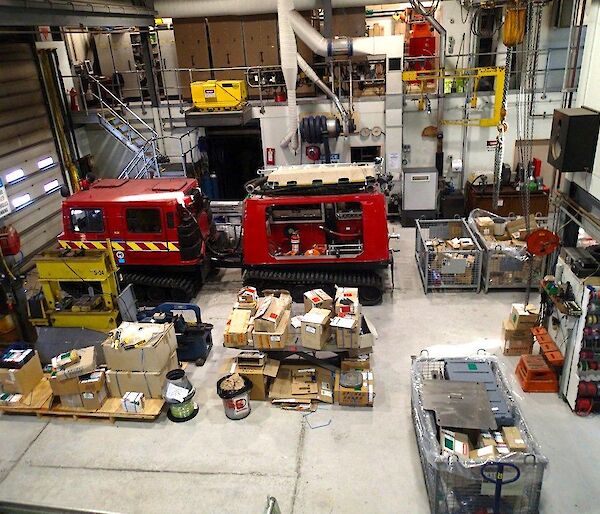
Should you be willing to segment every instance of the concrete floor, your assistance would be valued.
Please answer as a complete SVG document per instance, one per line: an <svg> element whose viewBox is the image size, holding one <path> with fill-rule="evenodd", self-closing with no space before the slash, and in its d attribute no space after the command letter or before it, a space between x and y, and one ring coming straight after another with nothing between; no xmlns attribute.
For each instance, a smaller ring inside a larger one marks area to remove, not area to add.
<svg viewBox="0 0 600 514"><path fill-rule="evenodd" d="M265 402L253 402L251 416L240 422L227 421L214 388L224 356L237 353L220 345L220 335L239 284L239 272L230 271L202 289L199 300L204 320L215 324L216 345L208 363L200 369L192 365L187 370L197 388L200 413L194 420L183 424L170 423L164 415L155 423L118 422L114 425L56 419L49 422L31 417L0 415L0 499L90 510L145 513L183 512L260 514L269 495L276 496L283 514L300 513L429 513L410 415L410 356L434 345L451 345L450 351L464 354L483 348L500 355L501 320L507 317L511 302L522 300L521 292L423 294L414 258L414 229L401 229L402 239L392 243L402 251L396 255L396 289L380 306L364 308L380 333L373 356L376 396L374 409L322 407L310 418L313 425L332 420L327 427L310 429L300 413L282 411ZM597 513L600 490L594 458L600 450L600 439L591 432L597 419L577 417L555 394L523 394L513 378L517 357L502 359L528 423L550 461L542 488L542 513Z"/></svg>

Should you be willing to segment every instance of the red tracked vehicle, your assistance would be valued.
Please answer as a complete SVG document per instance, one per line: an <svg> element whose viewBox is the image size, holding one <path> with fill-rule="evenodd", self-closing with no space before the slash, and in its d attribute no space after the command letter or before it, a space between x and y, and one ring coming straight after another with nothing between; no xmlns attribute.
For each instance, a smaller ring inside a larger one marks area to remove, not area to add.
<svg viewBox="0 0 600 514"><path fill-rule="evenodd" d="M367 306L381 302L384 286L381 272L391 264L388 236L386 199L379 186L380 179L375 165L338 164L327 165L291 166L277 168L266 176L249 183L247 189L251 194L244 202L243 227L243 255L244 283L263 289L284 287L291 290L295 301L302 301L303 292L314 287L320 287L332 294L335 286L358 287L361 302Z"/></svg>
<svg viewBox="0 0 600 514"><path fill-rule="evenodd" d="M122 273L122 283L133 284L138 299L153 302L160 302L170 299L174 301L187 301L193 296L210 271L209 249L217 247L219 238L213 222L208 199L203 196L195 179L176 178L170 179L104 179L94 182L85 190L80 191L65 199L62 206L63 232L59 237L59 243L64 248L75 249L105 249L109 240L117 263Z"/></svg>

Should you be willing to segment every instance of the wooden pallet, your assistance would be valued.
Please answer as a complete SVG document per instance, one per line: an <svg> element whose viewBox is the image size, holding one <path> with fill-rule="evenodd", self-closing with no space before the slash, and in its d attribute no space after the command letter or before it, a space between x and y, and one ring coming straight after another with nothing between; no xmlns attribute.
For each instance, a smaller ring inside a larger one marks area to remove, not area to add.
<svg viewBox="0 0 600 514"><path fill-rule="evenodd" d="M52 416L70 417L74 419L104 419L113 422L117 420L146 421L155 420L160 414L165 402L161 399L146 399L144 411L140 413L125 412L122 408L120 398L107 398L100 409L92 411L81 408L65 407L58 402L58 398L53 396L47 377L44 377L32 392L21 400L18 404L9 406L0 406L0 412L11 414L34 414L41 417Z"/></svg>

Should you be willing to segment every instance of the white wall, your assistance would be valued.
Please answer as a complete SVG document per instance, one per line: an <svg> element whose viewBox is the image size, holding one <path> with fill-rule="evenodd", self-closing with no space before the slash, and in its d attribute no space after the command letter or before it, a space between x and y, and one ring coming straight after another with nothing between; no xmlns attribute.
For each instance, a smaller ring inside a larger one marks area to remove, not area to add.
<svg viewBox="0 0 600 514"><path fill-rule="evenodd" d="M577 107L583 106L600 111L600 29L598 25L600 21L600 3L593 2L587 6L586 17L587 30L584 51L579 89L577 102L572 106ZM592 173L575 173L567 174L567 178L576 183L589 192L596 198L600 200L600 153L598 149L599 144L596 149L596 156Z"/></svg>

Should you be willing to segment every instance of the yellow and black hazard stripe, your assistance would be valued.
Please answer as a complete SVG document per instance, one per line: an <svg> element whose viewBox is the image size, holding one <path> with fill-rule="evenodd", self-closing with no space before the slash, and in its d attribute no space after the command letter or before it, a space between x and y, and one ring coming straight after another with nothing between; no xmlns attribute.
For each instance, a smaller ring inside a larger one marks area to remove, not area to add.
<svg viewBox="0 0 600 514"><path fill-rule="evenodd" d="M105 250L107 246L105 242L97 241L66 241L60 240L59 243L62 248L69 249L78 249L101 250Z"/></svg>
<svg viewBox="0 0 600 514"><path fill-rule="evenodd" d="M113 251L155 252L170 252L179 251L178 243L167 241L154 242L144 241L110 241ZM100 241L71 241L59 240L60 247L67 249L76 249L105 250L107 247L106 242Z"/></svg>

